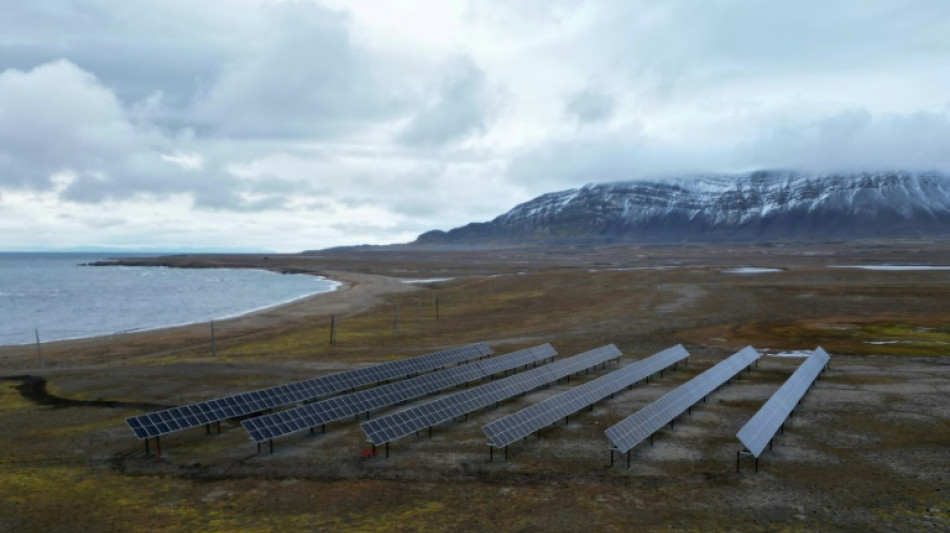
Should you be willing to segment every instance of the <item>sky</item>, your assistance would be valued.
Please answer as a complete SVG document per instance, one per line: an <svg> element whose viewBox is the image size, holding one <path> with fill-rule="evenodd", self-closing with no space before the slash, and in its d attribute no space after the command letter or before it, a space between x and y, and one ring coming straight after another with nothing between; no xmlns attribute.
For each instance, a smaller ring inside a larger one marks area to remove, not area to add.
<svg viewBox="0 0 950 533"><path fill-rule="evenodd" d="M277 0L0 0L0 251L53 250L76 248L293 252L337 246L410 242L423 232L489 220L538 195L594 183L776 168L816 172L860 170L950 170L950 3L945 0L798 0L791 2L720 0L479 0L282 1Z"/></svg>

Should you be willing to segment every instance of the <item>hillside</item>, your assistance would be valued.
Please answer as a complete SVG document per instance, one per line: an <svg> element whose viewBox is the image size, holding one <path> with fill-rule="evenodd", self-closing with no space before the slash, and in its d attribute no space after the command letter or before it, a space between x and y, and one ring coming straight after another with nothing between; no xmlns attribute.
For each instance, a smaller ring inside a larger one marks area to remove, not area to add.
<svg viewBox="0 0 950 533"><path fill-rule="evenodd" d="M588 185L581 188L545 194L520 205L489 222L474 223L445 232L437 230L420 235L416 244L588 244L622 242L725 242L796 240L848 240L852 239L937 236L950 234L950 176L938 173L892 172L814 175L785 171L759 171L740 175L704 175L657 181L634 181Z"/></svg>

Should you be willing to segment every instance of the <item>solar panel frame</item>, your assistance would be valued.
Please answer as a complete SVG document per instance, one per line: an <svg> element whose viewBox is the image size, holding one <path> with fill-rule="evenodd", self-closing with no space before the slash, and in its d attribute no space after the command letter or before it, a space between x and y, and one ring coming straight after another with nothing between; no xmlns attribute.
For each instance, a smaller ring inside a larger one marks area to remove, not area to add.
<svg viewBox="0 0 950 533"><path fill-rule="evenodd" d="M463 390L414 407L362 423L361 428L367 436L367 440L374 445L381 445L418 431L431 427L522 393L622 356L616 345L611 344L573 356L482 385Z"/></svg>
<svg viewBox="0 0 950 533"><path fill-rule="evenodd" d="M741 350L651 403L607 429L605 433L612 445L611 449L623 453L628 451L688 409L694 404L740 372L761 356L753 347L747 346Z"/></svg>
<svg viewBox="0 0 950 533"><path fill-rule="evenodd" d="M554 357L558 354L550 344L544 344L503 355L371 388L296 407L279 413L265 415L242 421L242 425L248 432L251 440L260 443L301 430L332 422L377 409L387 407L445 389L452 386L459 385ZM290 431L276 431L273 426L285 417L304 420L306 425ZM266 427L270 429L266 435L261 430Z"/></svg>
<svg viewBox="0 0 950 533"><path fill-rule="evenodd" d="M688 357L688 353L682 345L676 345L600 377L486 424L482 429L488 439L488 445L497 448L503 448L551 424L615 393Z"/></svg>
<svg viewBox="0 0 950 533"><path fill-rule="evenodd" d="M738 432L737 437L745 448L745 450L757 459L804 395L810 388L830 359L830 357L824 349L819 347L808 356L782 385Z"/></svg>
<svg viewBox="0 0 950 533"><path fill-rule="evenodd" d="M492 354L492 349L485 343L474 343L424 355L316 377L306 380L184 405L126 418L126 422L139 439L157 437L179 430L255 413L271 408L276 408L333 394L384 381L404 378L410 375L433 370L447 365L460 363ZM199 408L204 414L206 421L195 424L180 414L183 407ZM152 414L159 414L162 424L153 422ZM168 424L169 419L175 421L174 427ZM172 412L177 409L178 416L173 416ZM137 422L138 426L131 425L133 420Z"/></svg>

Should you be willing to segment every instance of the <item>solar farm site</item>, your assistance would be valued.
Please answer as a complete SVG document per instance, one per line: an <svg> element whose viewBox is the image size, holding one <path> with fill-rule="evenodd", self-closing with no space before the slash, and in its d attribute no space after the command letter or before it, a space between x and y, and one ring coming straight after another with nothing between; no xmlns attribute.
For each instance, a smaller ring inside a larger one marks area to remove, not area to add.
<svg viewBox="0 0 950 533"><path fill-rule="evenodd" d="M348 282L343 293L219 325L214 356L201 326L44 346L45 368L37 368L34 347L1 348L0 417L4 475L0 477L0 531L71 531L77 520L101 530L304 530L337 531L713 530L942 531L950 525L950 492L945 465L950 455L950 316L944 306L950 291L947 272L828 268L845 264L895 264L911 255L923 264L950 264L950 250L931 248L634 248L455 253L320 254L282 258L284 268L313 269ZM758 266L765 272L744 276L728 272L742 266ZM249 257L203 258L235 266ZM335 314L335 344L330 344L328 312ZM407 285L398 278L442 280Z"/></svg>

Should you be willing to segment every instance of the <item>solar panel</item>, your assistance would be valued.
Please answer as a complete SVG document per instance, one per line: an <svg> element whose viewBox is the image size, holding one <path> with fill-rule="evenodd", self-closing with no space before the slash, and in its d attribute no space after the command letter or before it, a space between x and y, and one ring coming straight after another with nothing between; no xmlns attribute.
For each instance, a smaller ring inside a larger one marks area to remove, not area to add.
<svg viewBox="0 0 950 533"><path fill-rule="evenodd" d="M754 348L748 346L707 370L606 430L606 435L613 445L612 449L623 453L628 451L678 416L702 398L706 396L761 356Z"/></svg>
<svg viewBox="0 0 950 533"><path fill-rule="evenodd" d="M557 361L498 380L462 391L395 413L362 423L361 427L372 444L377 445L387 443L420 430L428 428L516 395L622 356L619 350L612 344Z"/></svg>
<svg viewBox="0 0 950 533"><path fill-rule="evenodd" d="M310 428L373 410L390 406L453 386L463 384L556 356L557 352L549 343L504 355L467 364L363 390L300 406L278 413L270 414L242 421L244 427L255 442L263 442L301 430Z"/></svg>
<svg viewBox="0 0 950 533"><path fill-rule="evenodd" d="M766 446L813 383L830 358L826 351L819 347L815 350L809 356L746 424L738 431L737 436L747 451L757 459Z"/></svg>
<svg viewBox="0 0 950 533"><path fill-rule="evenodd" d="M482 428L488 439L488 445L497 448L503 448L536 431L607 397L689 356L688 352L680 344L603 376L489 423Z"/></svg>
<svg viewBox="0 0 950 533"><path fill-rule="evenodd" d="M245 415L333 394L371 384L429 371L448 365L467 361L492 354L491 348L486 343L476 343L416 357L378 364L362 368L320 376L307 380L196 403L127 418L126 422L138 438L143 439L160 436L171 432Z"/></svg>

